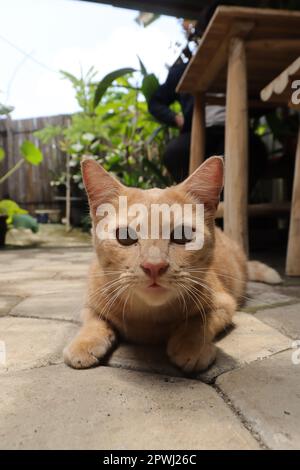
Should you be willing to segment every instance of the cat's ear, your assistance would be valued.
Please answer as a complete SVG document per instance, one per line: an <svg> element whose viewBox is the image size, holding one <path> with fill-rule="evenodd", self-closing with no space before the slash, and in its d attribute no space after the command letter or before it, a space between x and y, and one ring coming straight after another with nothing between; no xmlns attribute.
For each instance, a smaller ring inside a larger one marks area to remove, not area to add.
<svg viewBox="0 0 300 470"><path fill-rule="evenodd" d="M81 162L81 168L83 181L88 197L90 207L91 215L95 216L98 207L104 203L108 203L119 194L123 186L105 170L94 160L88 157L84 157Z"/></svg>
<svg viewBox="0 0 300 470"><path fill-rule="evenodd" d="M191 174L183 183L184 189L195 197L208 208L216 210L219 202L220 194L223 188L224 172L224 162L222 157L218 156L213 156L204 161L204 163Z"/></svg>

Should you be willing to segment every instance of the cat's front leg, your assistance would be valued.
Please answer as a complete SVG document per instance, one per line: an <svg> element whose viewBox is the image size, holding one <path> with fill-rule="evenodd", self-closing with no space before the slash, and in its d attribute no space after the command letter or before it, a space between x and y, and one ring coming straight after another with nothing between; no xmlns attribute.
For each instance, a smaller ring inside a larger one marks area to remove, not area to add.
<svg viewBox="0 0 300 470"><path fill-rule="evenodd" d="M106 356L113 347L116 341L116 335L108 323L101 319L96 317L92 317L87 319L78 333L68 346L64 350L63 354L65 363L74 368L78 369L94 367L100 364L102 359Z"/></svg>
<svg viewBox="0 0 300 470"><path fill-rule="evenodd" d="M216 355L216 348L211 340L211 336L208 332L207 328L204 327L202 319L197 317L190 319L176 330L170 338L167 345L167 353L171 362L185 372L189 374L201 371L206 369L214 362Z"/></svg>

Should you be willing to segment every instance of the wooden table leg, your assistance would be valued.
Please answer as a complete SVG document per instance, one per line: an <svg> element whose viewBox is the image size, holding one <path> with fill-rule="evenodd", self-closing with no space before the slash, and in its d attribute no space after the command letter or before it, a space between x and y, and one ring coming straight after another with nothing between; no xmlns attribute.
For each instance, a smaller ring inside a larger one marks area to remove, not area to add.
<svg viewBox="0 0 300 470"><path fill-rule="evenodd" d="M287 253L286 268L286 274L292 276L300 276L300 128L299 128L296 154L294 175L293 190L291 211L289 233Z"/></svg>
<svg viewBox="0 0 300 470"><path fill-rule="evenodd" d="M189 166L189 174L193 173L205 159L205 106L204 95L200 93L196 93L195 97L191 135L190 159Z"/></svg>
<svg viewBox="0 0 300 470"><path fill-rule="evenodd" d="M248 188L248 106L246 58L244 41L239 38L232 38L230 42L229 50L227 84L226 111L225 145L225 177L224 200L224 229L225 233L239 244L245 251L248 255L248 216L247 212Z"/></svg>

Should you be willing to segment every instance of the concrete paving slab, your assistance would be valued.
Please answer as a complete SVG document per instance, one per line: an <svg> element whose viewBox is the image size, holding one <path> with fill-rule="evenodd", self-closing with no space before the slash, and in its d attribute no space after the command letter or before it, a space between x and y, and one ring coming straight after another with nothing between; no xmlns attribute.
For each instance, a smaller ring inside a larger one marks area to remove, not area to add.
<svg viewBox="0 0 300 470"><path fill-rule="evenodd" d="M285 305L299 301L291 296L286 295L274 289L274 287L265 284L259 283L249 282L247 286L247 290L244 304L240 310L250 313L254 313L261 309L272 308L278 306Z"/></svg>
<svg viewBox="0 0 300 470"><path fill-rule="evenodd" d="M241 424L235 415L212 388L200 382L105 367L81 371L75 371L63 365L57 365L10 374L1 377L0 399L0 440L2 449L137 449L259 449L257 442Z"/></svg>
<svg viewBox="0 0 300 470"><path fill-rule="evenodd" d="M240 369L225 374L217 379L217 385L228 398L233 406L245 419L254 431L260 435L262 440L270 449L299 449L300 443L300 349L281 353L264 360L255 362ZM293 364L292 359L292 354L297 363Z"/></svg>
<svg viewBox="0 0 300 470"><path fill-rule="evenodd" d="M39 295L26 298L10 311L10 315L22 317L45 318L51 319L68 320L74 322L80 322L80 312L84 302L83 290L71 290L64 292L57 292L44 295Z"/></svg>
<svg viewBox="0 0 300 470"><path fill-rule="evenodd" d="M171 364L168 358L164 347L156 346L145 346L129 344L123 344L121 343L113 353L109 359L108 364L113 367L118 367L138 371L143 371L168 375L174 377L183 377L181 371Z"/></svg>
<svg viewBox="0 0 300 470"><path fill-rule="evenodd" d="M30 265L26 270L22 271L0 272L0 276L1 284L6 283L11 283L13 284L19 281L21 282L31 280L38 280L54 278L54 277L56 273L54 272L49 272L46 268L42 271L35 271L30 269Z"/></svg>
<svg viewBox="0 0 300 470"><path fill-rule="evenodd" d="M21 300L22 302L22 297L17 296L13 295L1 295L0 300L0 316L4 316L8 314L15 305L17 305Z"/></svg>
<svg viewBox="0 0 300 470"><path fill-rule="evenodd" d="M83 296L84 296L86 285L86 279L63 280L57 279L39 279L22 281L18 281L15 283L9 283L2 286L3 290L5 290L6 294L13 295L13 294L24 297L45 295L47 294L64 293L68 296L72 296L75 290Z"/></svg>
<svg viewBox="0 0 300 470"><path fill-rule="evenodd" d="M218 350L216 362L206 371L199 374L197 378L205 382L210 383L214 381L216 377L225 372L239 367L244 364L266 357L291 347L291 341L276 330L266 325L258 320L252 315L240 312L234 316L235 327L225 336L217 342ZM109 364L116 367L122 367L134 370L146 371L166 374L173 376L183 376L180 370L171 365L165 353L165 348L136 346L123 344L114 352L109 361Z"/></svg>
<svg viewBox="0 0 300 470"><path fill-rule="evenodd" d="M255 316L255 317L274 328L278 330L285 335L291 338L300 340L300 303L291 305L264 310L260 310Z"/></svg>
<svg viewBox="0 0 300 470"><path fill-rule="evenodd" d="M66 343L74 334L76 330L76 325L64 322L59 322L26 318L2 317L0 320L0 340L5 343L6 357L5 364L1 360L0 369L1 379L8 371L45 366L45 364L62 362L62 350ZM1 446L1 438L0 440L0 448Z"/></svg>

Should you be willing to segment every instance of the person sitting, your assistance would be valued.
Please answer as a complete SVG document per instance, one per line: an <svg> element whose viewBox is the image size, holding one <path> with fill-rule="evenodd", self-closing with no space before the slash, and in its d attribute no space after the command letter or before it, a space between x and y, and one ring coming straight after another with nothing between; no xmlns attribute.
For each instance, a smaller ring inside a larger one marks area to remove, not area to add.
<svg viewBox="0 0 300 470"><path fill-rule="evenodd" d="M183 181L187 177L189 170L190 142L194 101L194 97L187 93L177 93L176 88L192 56L189 45L191 41L197 41L203 34L220 1L212 1L202 12L201 19L191 25L191 21L183 27L189 32L188 39L189 43L175 62L170 68L165 82L159 86L150 99L148 105L149 112L161 123L173 127L177 127L180 131L179 135L168 143L164 151L163 162L176 183ZM206 105L205 112L206 133L205 138L205 153L206 157L213 155L224 155L225 125L225 106ZM252 190L259 176L263 174L267 160L267 152L262 140L249 128L249 151L251 155L249 169L249 189ZM171 105L176 102L180 103L181 113L176 113L171 109Z"/></svg>

